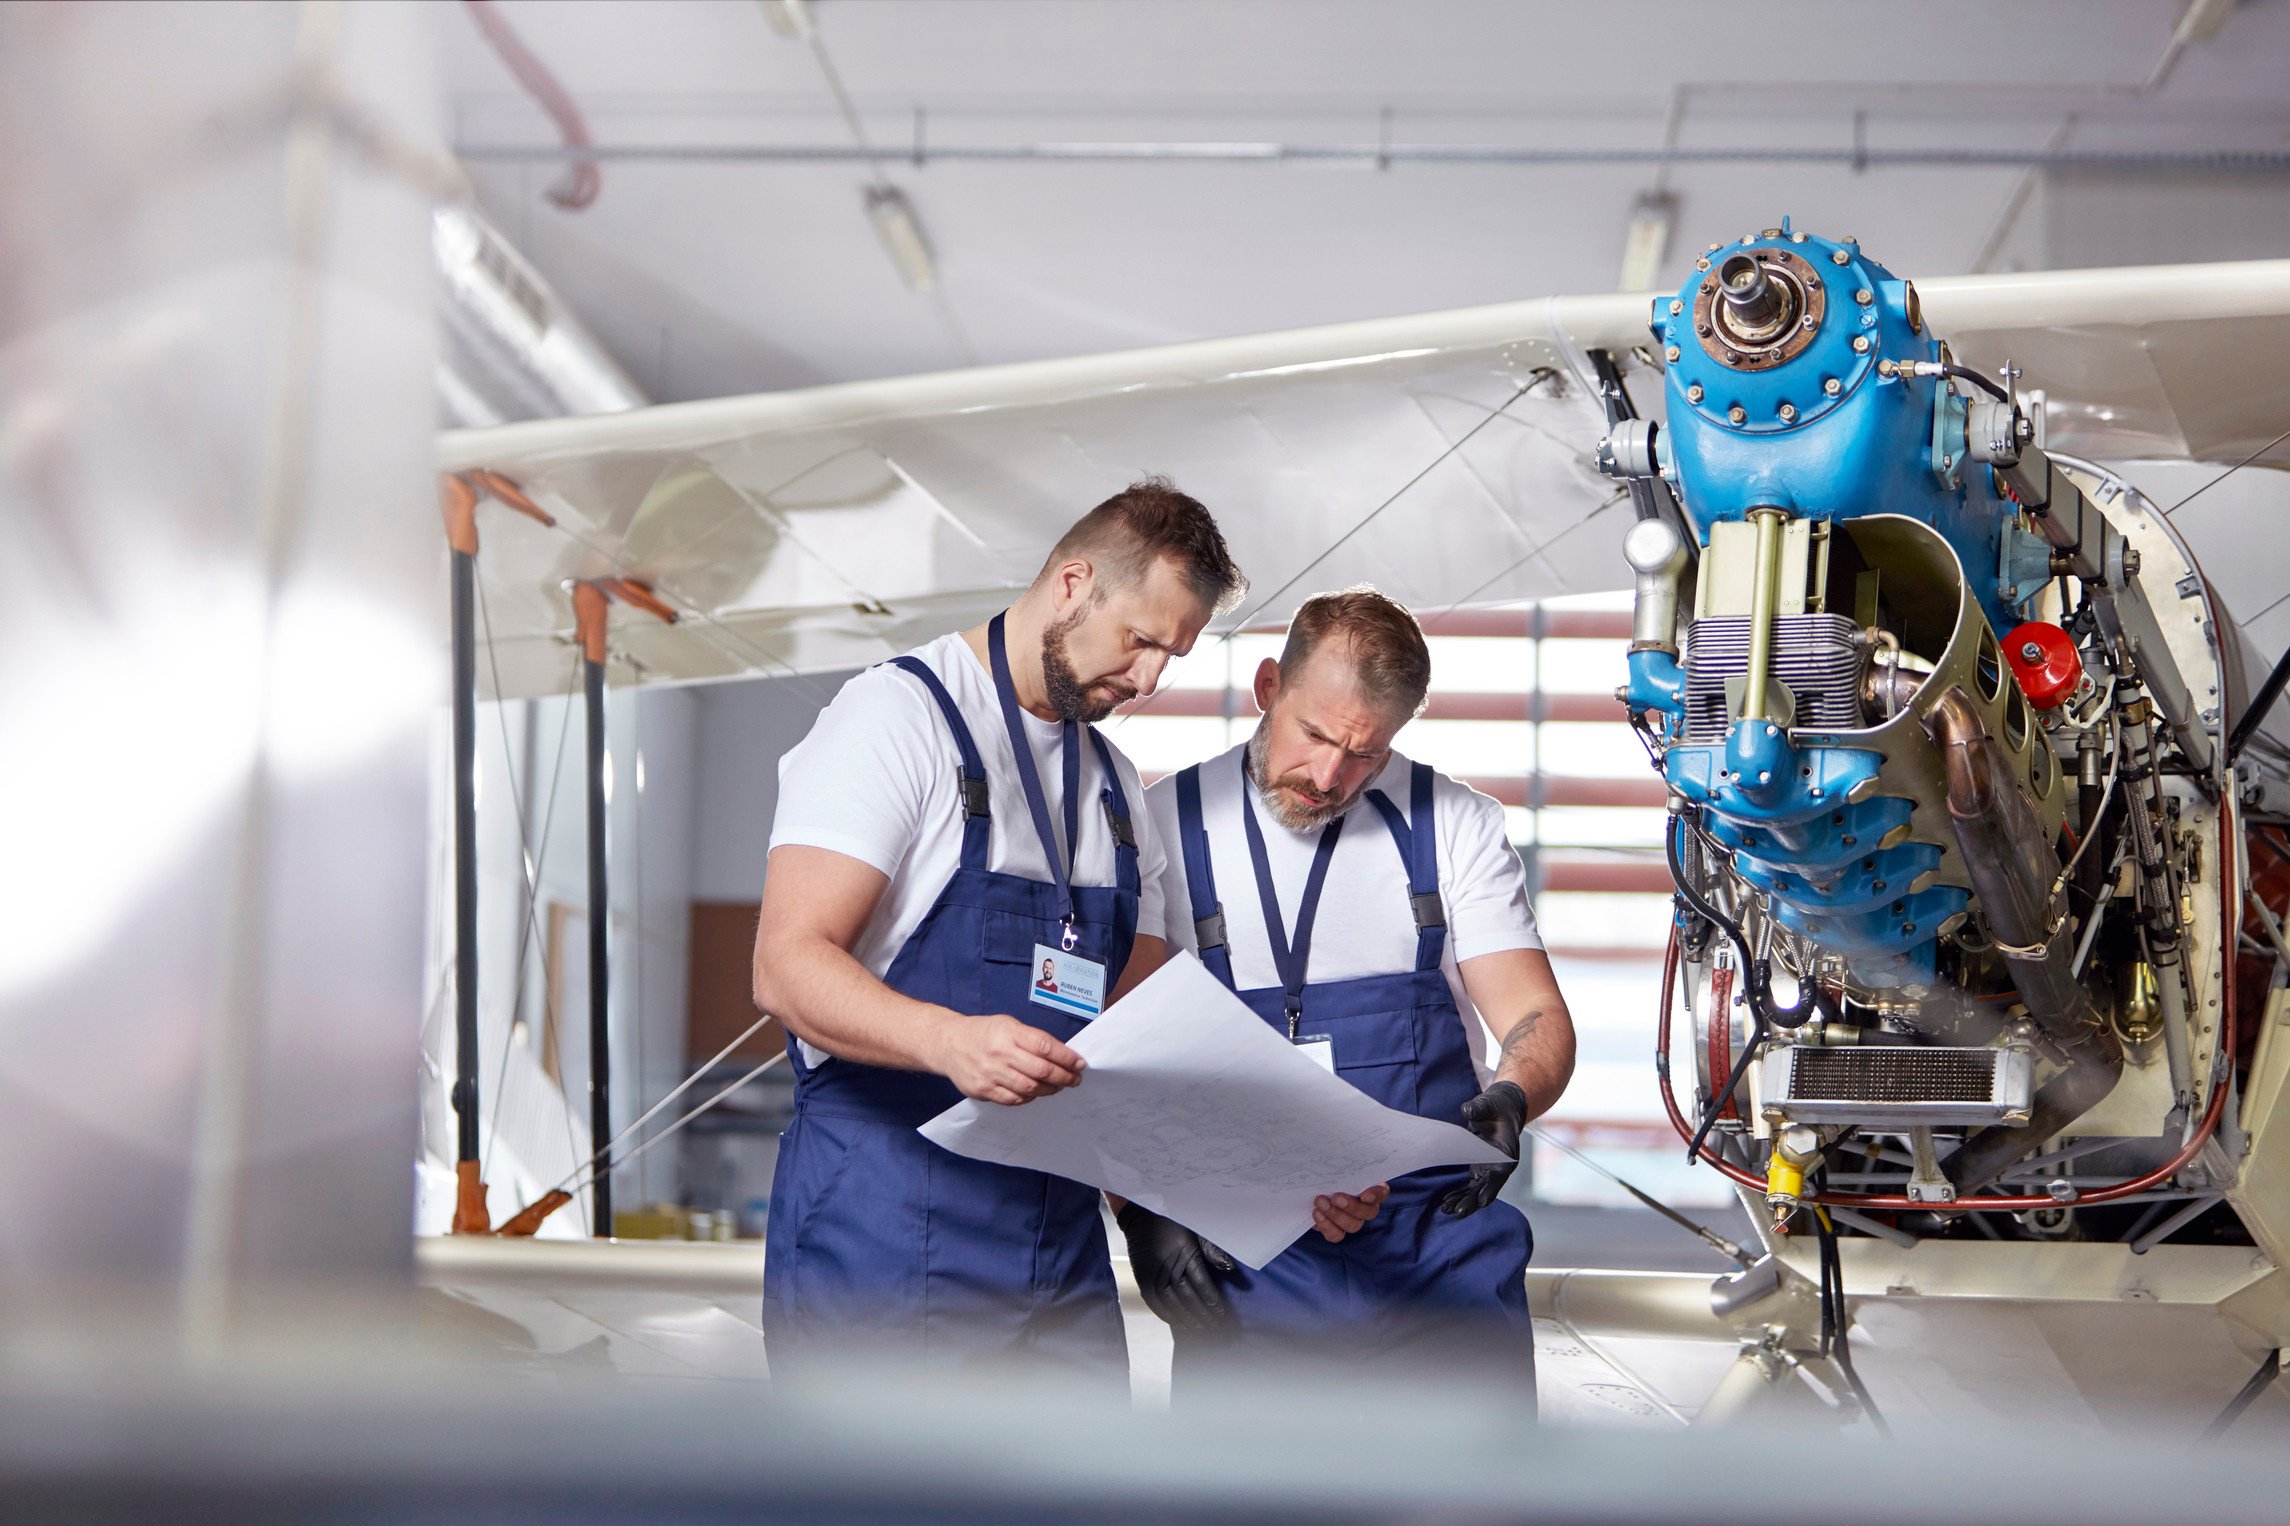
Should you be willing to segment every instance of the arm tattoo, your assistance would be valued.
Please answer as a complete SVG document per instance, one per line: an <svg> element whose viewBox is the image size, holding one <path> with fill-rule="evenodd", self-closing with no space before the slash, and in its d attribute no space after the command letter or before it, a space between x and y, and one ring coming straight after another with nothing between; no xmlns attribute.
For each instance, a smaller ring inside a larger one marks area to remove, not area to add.
<svg viewBox="0 0 2290 1526"><path fill-rule="evenodd" d="M1498 1066L1505 1065L1517 1058L1535 1032L1544 1013L1541 1009L1531 1009L1514 1022L1503 1038L1499 1049Z"/></svg>

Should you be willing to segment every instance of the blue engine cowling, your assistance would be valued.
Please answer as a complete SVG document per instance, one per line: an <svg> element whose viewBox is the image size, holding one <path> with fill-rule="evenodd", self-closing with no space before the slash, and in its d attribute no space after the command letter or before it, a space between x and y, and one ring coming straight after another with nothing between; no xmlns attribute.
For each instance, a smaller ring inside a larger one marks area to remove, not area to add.
<svg viewBox="0 0 2290 1526"><path fill-rule="evenodd" d="M1935 529L1963 568L1967 594L1994 630L2010 630L2048 577L2048 552L2021 528L1988 469L1965 460L1965 402L1940 374L1915 375L1915 365L1949 358L1924 323L1915 290L1856 247L1791 230L1787 225L1711 250L1676 296L1656 301L1652 329L1667 362L1667 419L1652 452L1705 550L1715 525L1775 508L1794 518L1840 521L1881 514L1911 517ZM1930 982L1938 928L1968 904L1968 892L1946 884L1914 888L1938 863L1938 849L1896 833L1910 802L1871 791L1884 758L1870 749L1808 742L1761 716L1737 716L1721 741L1686 740L1686 675L1675 653L1640 640L1631 653L1627 703L1657 720L1667 739L1663 770L1675 793L1701 807L1708 830L1783 925L1845 958L1865 985L1914 989ZM1751 289L1775 303L1746 322L1728 294Z"/></svg>

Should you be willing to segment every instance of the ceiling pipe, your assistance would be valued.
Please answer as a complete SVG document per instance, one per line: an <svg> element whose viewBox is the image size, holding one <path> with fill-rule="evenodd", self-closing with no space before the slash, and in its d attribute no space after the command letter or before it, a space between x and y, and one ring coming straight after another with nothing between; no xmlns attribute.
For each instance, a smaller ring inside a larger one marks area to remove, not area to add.
<svg viewBox="0 0 2290 1526"><path fill-rule="evenodd" d="M548 193L551 200L567 210L579 210L593 203L601 190L601 172L593 160L579 155L592 142L588 127L576 103L550 70L526 46L491 0L465 0L465 11L513 77L557 127L571 162L566 179Z"/></svg>
<svg viewBox="0 0 2290 1526"><path fill-rule="evenodd" d="M2290 172L2290 148L2226 148L2115 150L2028 149L2009 146L1883 148L1800 144L1706 148L1618 147L1542 147L1494 144L1221 142L1201 141L1125 142L918 143L910 157L920 167L932 162L1152 162L1353 164L1368 168L1403 162L1528 166L1680 164L1829 164L1858 168L1927 167ZM479 143L458 148L461 159L483 162L561 162L580 159L615 162L869 163L876 151L855 145L811 143L593 145L581 147Z"/></svg>

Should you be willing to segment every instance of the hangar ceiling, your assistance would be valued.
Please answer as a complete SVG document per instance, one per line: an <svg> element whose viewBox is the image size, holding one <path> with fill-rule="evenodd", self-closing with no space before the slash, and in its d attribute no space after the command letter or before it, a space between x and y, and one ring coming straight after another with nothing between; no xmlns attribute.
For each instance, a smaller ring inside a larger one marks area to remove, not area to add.
<svg viewBox="0 0 2290 1526"><path fill-rule="evenodd" d="M670 157L698 151L853 142L811 48L753 0L662 0L640 7L497 0L497 10L575 100L597 145L662 155L607 160L594 204L568 212L545 197L562 166L500 156L559 138L460 8L437 8L452 123L482 206L654 399L670 401L1233 334L1615 286L1635 201L1658 184L1678 198L1666 275L1698 246L1779 220L1851 235L1902 274L2277 255L2290 234L2290 175L2102 167L2034 177L2013 164L1884 164L1886 153L1993 149L2112 153L2290 149L2290 4L2257 0L2226 8L2216 34L2170 49L2184 9L2172 0L2022 0L1904 7L1774 0L1746 23L1709 4L1525 5L1486 0L1414 5L1342 0L813 0L809 18L934 252L938 294L909 289L863 211L867 165ZM909 161L918 132L926 149L962 144L1209 142L1480 144L1576 149L1869 150L1872 163L1371 164Z"/></svg>

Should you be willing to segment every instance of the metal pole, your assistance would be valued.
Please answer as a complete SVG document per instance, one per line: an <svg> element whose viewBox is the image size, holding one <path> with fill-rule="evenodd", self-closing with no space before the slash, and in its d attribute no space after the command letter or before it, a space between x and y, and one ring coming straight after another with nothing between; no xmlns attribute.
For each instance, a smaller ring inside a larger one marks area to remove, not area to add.
<svg viewBox="0 0 2290 1526"><path fill-rule="evenodd" d="M478 902L475 752L476 721L475 606L477 538L474 518L479 496L473 485L458 475L443 478L439 494L446 524L451 580L451 651L454 813L456 1054L452 1101L458 1124L454 1233L486 1233L490 1227L487 1192L481 1178Z"/></svg>
<svg viewBox="0 0 2290 1526"><path fill-rule="evenodd" d="M605 656L606 594L585 582L574 588L574 603L581 644L585 696L590 1038L589 1089L592 1148L600 1149L612 1136L610 1100L609 955L610 911L608 861L608 822L604 775L606 761ZM613 1233L610 1165L600 1161L591 1188L594 1236L608 1239Z"/></svg>
<svg viewBox="0 0 2290 1526"><path fill-rule="evenodd" d="M475 665L473 617L475 561L466 551L451 551L451 562L456 970L456 1075L452 1095L458 1119L458 1163L480 1160L477 901L478 896L475 782Z"/></svg>

